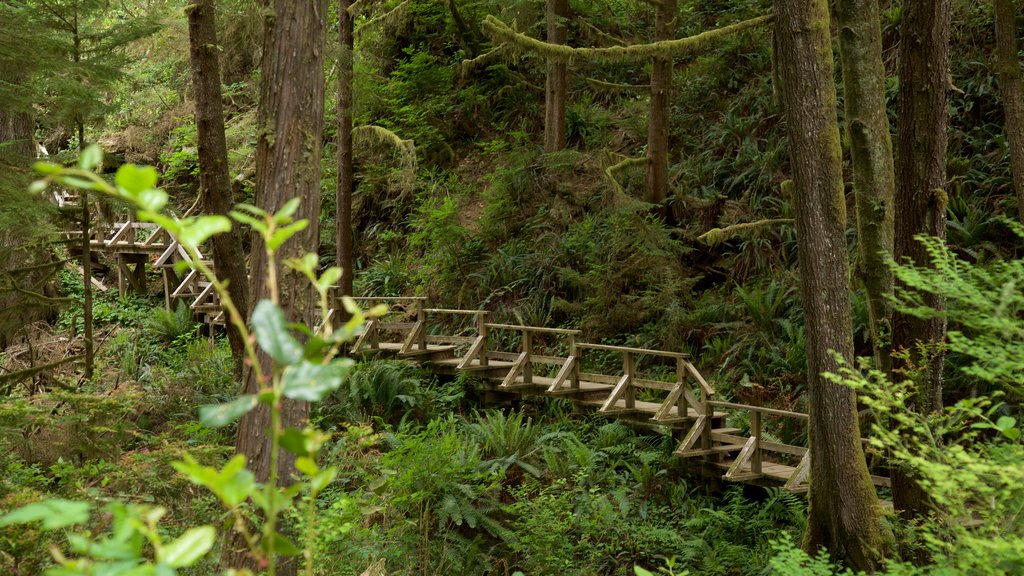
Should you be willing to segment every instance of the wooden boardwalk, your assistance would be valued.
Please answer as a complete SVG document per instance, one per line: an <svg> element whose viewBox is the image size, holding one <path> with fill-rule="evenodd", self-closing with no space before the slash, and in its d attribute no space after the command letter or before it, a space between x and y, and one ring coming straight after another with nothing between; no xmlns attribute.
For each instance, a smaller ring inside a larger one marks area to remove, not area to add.
<svg viewBox="0 0 1024 576"><path fill-rule="evenodd" d="M365 306L382 303L389 305L389 315L370 320L350 351L354 355L375 355L414 361L436 373L453 376L466 371L483 380L489 391L521 395L563 398L608 417L641 425L670 428L680 441L673 454L694 461L728 481L764 485L780 485L792 492L806 492L809 480L809 452L806 447L779 442L766 433L766 421L773 419L791 420L791 425L807 428L808 414L715 399L715 391L684 353L581 342L578 330L489 323L487 311L428 308L423 297L356 297ZM454 316L469 318L456 334L441 334L439 330L459 325ZM585 356L599 356L601 369L584 370ZM871 476L876 486L890 486L888 477ZM743 422L743 428L729 427L728 420ZM615 369L606 368L613 357Z"/></svg>
<svg viewBox="0 0 1024 576"><path fill-rule="evenodd" d="M804 446L782 443L767 433L769 420L789 420L788 426L807 427L808 414L724 401L684 353L581 342L578 330L491 323L487 311L429 308L422 297L357 297L363 305L386 303L390 310L384 317L370 319L350 351L354 355L373 355L413 361L438 374L453 376L465 372L480 378L490 392L569 399L578 407L636 425L670 429L679 442L673 454L696 463L727 481L765 485L780 485L794 493L808 490L809 452ZM192 268L191 258L167 232L158 226L126 219L107 229L95 228L90 248L116 260L119 291L123 294L130 289L143 294L147 289L146 266L162 274L165 305L173 310L179 300L187 303L198 321L209 324L211 336L216 325L224 325L225 314L211 285ZM875 485L889 487L889 478L873 475ZM456 333L442 334L443 328Z"/></svg>

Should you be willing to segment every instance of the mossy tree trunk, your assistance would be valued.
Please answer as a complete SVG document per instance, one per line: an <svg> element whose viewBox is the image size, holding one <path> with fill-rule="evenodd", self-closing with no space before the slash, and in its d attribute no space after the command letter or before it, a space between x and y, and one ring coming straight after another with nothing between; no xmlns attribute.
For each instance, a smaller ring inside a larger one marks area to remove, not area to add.
<svg viewBox="0 0 1024 576"><path fill-rule="evenodd" d="M1005 115L1005 122L1013 182L1016 193L1019 219L1024 223L1024 93L1017 42L1015 21L1017 15L1013 0L993 0L996 43L996 63L999 75L1000 89Z"/></svg>
<svg viewBox="0 0 1024 576"><path fill-rule="evenodd" d="M864 459L853 391L824 378L822 373L839 371L835 353L848 362L853 362L852 328L845 232L847 222L843 189L842 160L838 127L827 0L776 0L775 6L783 105L791 149L801 295L805 316L810 415L811 487L805 547L813 552L823 547L852 568L869 571L879 567L891 541Z"/></svg>
<svg viewBox="0 0 1024 576"><path fill-rule="evenodd" d="M195 115L197 134L200 185L205 213L227 215L234 204L228 163L218 49L214 0L197 0L186 8L189 28L190 58L195 98ZM248 306L248 279L245 256L242 247L241 231L236 226L230 233L217 235L212 239L215 270L218 277L227 282L229 296L239 310L246 310ZM240 375L245 352L242 337L234 330L228 330L228 339Z"/></svg>
<svg viewBox="0 0 1024 576"><path fill-rule="evenodd" d="M352 196L354 187L353 148L353 91L354 23L349 11L351 0L339 0L339 39L337 117L338 126L337 161L336 222L337 229L336 246L336 264L343 269L339 287L342 295L353 296L354 262L354 241L352 225Z"/></svg>
<svg viewBox="0 0 1024 576"><path fill-rule="evenodd" d="M303 2L274 0L267 11L264 41L261 85L257 121L262 131L257 145L255 205L270 212L278 211L286 201L297 196L302 200L295 219L309 219L310 224L277 251L278 263L319 249L320 180L324 105L324 82L323 71L327 6L326 0ZM249 467L260 482L268 480L270 469L270 412L262 405L245 415L239 423L235 450L247 456ZM277 270L280 281L280 305L289 320L312 324L316 300L308 281L302 274L289 269ZM268 262L261 243L254 243L250 291L254 303L271 295L266 280ZM287 427L303 427L310 408L306 402L284 401L282 409L282 424ZM294 475L294 458L282 450L280 457L280 477L285 482ZM224 563L231 568L244 565L247 557L236 550L226 551ZM247 374L244 393L255 395L266 382L257 382L250 369ZM271 359L262 353L259 358L267 375L271 372ZM278 574L294 573L295 562L280 567Z"/></svg>
<svg viewBox="0 0 1024 576"><path fill-rule="evenodd" d="M888 299L893 290L893 276L885 261L885 256L892 256L894 227L893 211L895 188L894 160L885 97L885 68L882 56L882 43L878 0L837 0L836 7L839 30L839 42L844 86L846 129L851 154L861 272L867 298L871 338L876 365L880 370L888 371L890 366L891 306Z"/></svg>
<svg viewBox="0 0 1024 576"><path fill-rule="evenodd" d="M647 202L661 206L665 203L668 193L668 153L672 78L674 59L672 52L666 52L655 56L652 60L650 83L650 105L648 137ZM676 18L678 10L677 0L662 0L656 5L655 42L661 42L674 39Z"/></svg>
<svg viewBox="0 0 1024 576"><path fill-rule="evenodd" d="M894 255L899 262L908 259L916 266L930 267L930 259L924 245L915 239L915 235L924 234L945 238L947 128L948 124L947 107L950 29L950 0L906 0L903 5L898 58L900 84L897 99L898 124L896 164L896 187ZM904 351L910 353L908 362L894 357L895 378L906 378L911 374L917 374L918 393L907 401L907 409L927 412L942 409L942 370L944 355L941 348L946 327L944 318L923 319L896 312L893 318L893 352ZM897 467L892 474L895 509L908 516L922 515L927 507L927 496L906 470ZM928 295L923 303L936 310L944 309L944 303L940 297Z"/></svg>
<svg viewBox="0 0 1024 576"><path fill-rule="evenodd" d="M544 146L545 153L564 149L566 142L566 119L565 115L567 99L567 61L560 59L549 59L545 95L545 123ZM568 0L547 0L546 9L547 43L565 46L568 38L567 20L571 14Z"/></svg>

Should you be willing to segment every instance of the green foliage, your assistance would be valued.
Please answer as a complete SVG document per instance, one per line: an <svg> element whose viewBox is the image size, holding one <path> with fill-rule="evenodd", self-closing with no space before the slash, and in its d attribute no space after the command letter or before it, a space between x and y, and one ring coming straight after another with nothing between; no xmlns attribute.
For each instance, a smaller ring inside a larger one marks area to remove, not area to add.
<svg viewBox="0 0 1024 576"><path fill-rule="evenodd" d="M185 302L179 301L176 308L172 311L162 308L153 309L151 314L144 320L144 330L152 337L166 344L174 343L184 336L196 333L197 325L189 307Z"/></svg>
<svg viewBox="0 0 1024 576"><path fill-rule="evenodd" d="M958 256L947 244L937 239L922 236L916 239L925 244L933 266L929 268L893 266L896 277L905 287L897 291L898 309L920 317L931 317L939 314L924 305L924 296L929 293L942 297L947 303L948 310L942 314L949 320L948 346L951 351L970 359L970 364L962 368L965 374L1001 389L1011 390L1018 394L1024 393L1020 377L1024 372L1024 322L1021 318L1024 300L1020 287L1024 285L1024 259L1000 260L974 265ZM1002 220L1018 236L1024 237L1024 227L1014 221Z"/></svg>

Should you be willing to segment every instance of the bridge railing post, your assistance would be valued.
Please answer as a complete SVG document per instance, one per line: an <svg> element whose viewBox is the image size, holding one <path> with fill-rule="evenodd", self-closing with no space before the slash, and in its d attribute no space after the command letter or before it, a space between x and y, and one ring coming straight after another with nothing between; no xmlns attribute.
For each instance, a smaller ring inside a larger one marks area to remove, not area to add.
<svg viewBox="0 0 1024 576"><path fill-rule="evenodd" d="M574 359L573 365L570 371L569 379L571 389L579 389L580 359L580 353L576 343L576 338L574 334L568 334L569 356Z"/></svg>
<svg viewBox="0 0 1024 576"><path fill-rule="evenodd" d="M701 386L701 408L705 419L703 429L700 436L701 450L710 450L712 443L711 432L712 428L713 410L708 392L706 388Z"/></svg>
<svg viewBox="0 0 1024 576"><path fill-rule="evenodd" d="M632 352L623 351L623 371L624 375L627 379L624 397L626 410L635 408L635 389L633 385L633 381L635 377L635 362Z"/></svg>
<svg viewBox="0 0 1024 576"><path fill-rule="evenodd" d="M424 301L421 299L416 299L416 310L417 326L413 329L417 331L417 345L420 350L427 350L426 331L426 314L424 308Z"/></svg>
<svg viewBox="0 0 1024 576"><path fill-rule="evenodd" d="M759 411L752 411L750 419L750 428L751 436L754 440L754 446L750 462L751 472L755 474L762 474L762 457L760 447L760 439L762 431L761 414Z"/></svg>
<svg viewBox="0 0 1024 576"><path fill-rule="evenodd" d="M521 330L522 338L522 352L524 355L524 360L522 369L523 381L524 384L532 384L532 370L531 359L533 346L532 345L532 333L528 330Z"/></svg>
<svg viewBox="0 0 1024 576"><path fill-rule="evenodd" d="M477 323L478 337L481 338L481 345L478 356L480 366L489 366L488 353L488 346L489 328L487 327L488 311L482 310L477 313Z"/></svg>

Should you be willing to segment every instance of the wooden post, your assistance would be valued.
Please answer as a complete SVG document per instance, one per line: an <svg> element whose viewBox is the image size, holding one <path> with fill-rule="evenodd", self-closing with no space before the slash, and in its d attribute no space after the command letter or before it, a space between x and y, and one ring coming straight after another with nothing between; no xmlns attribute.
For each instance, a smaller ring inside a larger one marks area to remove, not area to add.
<svg viewBox="0 0 1024 576"><path fill-rule="evenodd" d="M710 450L711 446L711 432L713 413L713 408L710 404L710 399L706 389L701 385L701 407L705 418L704 423L704 428L701 433L701 450Z"/></svg>
<svg viewBox="0 0 1024 576"><path fill-rule="evenodd" d="M426 333L426 316L424 311L423 300L417 298L416 303L416 310L418 329L418 348L421 350L427 350Z"/></svg>
<svg viewBox="0 0 1024 576"><path fill-rule="evenodd" d="M754 448L750 462L751 472L755 474L761 474L762 470L762 462L760 450L760 440L762 427L761 422L761 413L757 411L751 411L750 428L751 435L754 439Z"/></svg>
<svg viewBox="0 0 1024 576"><path fill-rule="evenodd" d="M677 372L677 385L681 387L685 386L686 382L686 370L683 358L676 358ZM676 413L678 417L685 418L688 414L686 395L684 392L684 394L680 394L676 403Z"/></svg>
<svg viewBox="0 0 1024 576"><path fill-rule="evenodd" d="M532 333L527 330L522 330L522 351L525 355L525 361L522 370L524 384L532 384L532 368L531 364L532 346Z"/></svg>
<svg viewBox="0 0 1024 576"><path fill-rule="evenodd" d="M118 253L117 258L117 275L119 296L124 297L127 290L125 272L126 265L122 254Z"/></svg>
<svg viewBox="0 0 1024 576"><path fill-rule="evenodd" d="M634 360L632 352L623 352L623 368L624 374L627 378L627 383L625 393L625 409L631 409L635 408L635 389L632 384L632 382L635 376L634 369Z"/></svg>
<svg viewBox="0 0 1024 576"><path fill-rule="evenodd" d="M487 357L488 351L488 344L489 330L486 324L488 313L487 311L481 311L477 313L478 336L483 338L482 343L479 353L479 366L488 366L489 362Z"/></svg>
<svg viewBox="0 0 1024 576"><path fill-rule="evenodd" d="M575 336L573 333L568 336L569 348L569 355L576 358L570 372L570 388L575 389L579 389L579 382L580 364L579 349L577 348Z"/></svg>

